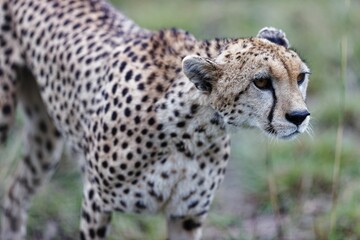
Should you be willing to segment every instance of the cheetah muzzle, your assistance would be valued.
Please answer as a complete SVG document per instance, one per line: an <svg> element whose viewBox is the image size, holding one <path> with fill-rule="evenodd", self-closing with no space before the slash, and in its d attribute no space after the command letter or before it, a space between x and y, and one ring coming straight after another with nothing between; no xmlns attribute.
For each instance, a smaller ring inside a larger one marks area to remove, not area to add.
<svg viewBox="0 0 360 240"><path fill-rule="evenodd" d="M223 180L230 152L229 134L232 128L254 127L273 137L288 139L306 131L310 118L305 101L310 70L295 51L291 49L285 33L275 28L264 28L253 38L198 40L185 31L174 29L152 31L141 28L102 0L61 1L4 0L0 4L0 140L4 142L14 117L17 102L24 114L25 128L23 158L5 194L2 214L1 239L24 239L26 235L27 208L31 199L39 188L53 172L60 158L65 143L73 149L73 158L77 158L81 164L84 185L80 229L80 239L105 239L108 235L112 211L140 214L162 212L166 215L169 239L200 239L202 225L208 212L216 190Z"/></svg>

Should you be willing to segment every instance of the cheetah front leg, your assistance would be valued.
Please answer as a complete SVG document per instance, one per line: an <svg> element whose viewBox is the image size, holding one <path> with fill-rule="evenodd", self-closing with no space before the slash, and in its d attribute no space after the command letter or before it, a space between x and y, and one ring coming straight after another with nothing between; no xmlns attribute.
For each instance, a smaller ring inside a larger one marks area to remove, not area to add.
<svg viewBox="0 0 360 240"><path fill-rule="evenodd" d="M200 240L202 236L202 224L205 218L205 216L200 216L202 217L188 217L175 218L169 217L167 220L168 240Z"/></svg>
<svg viewBox="0 0 360 240"><path fill-rule="evenodd" d="M11 71L5 71L0 65L0 144L6 141L8 131L14 118L16 105L16 89L15 80L13 75Z"/></svg>
<svg viewBox="0 0 360 240"><path fill-rule="evenodd" d="M9 1L0 1L0 74L0 144L5 142L10 127L13 123L17 101L17 79L17 67L24 64L20 51L21 51L12 26L10 14L8 13L9 7Z"/></svg>
<svg viewBox="0 0 360 240"><path fill-rule="evenodd" d="M80 239L83 240L95 239L99 240L102 239L106 239L106 238L110 231L111 212L105 212L102 210L98 201L98 196L94 188L84 176L84 192L83 197L81 218L80 227Z"/></svg>
<svg viewBox="0 0 360 240"><path fill-rule="evenodd" d="M31 198L36 192L51 175L61 156L63 143L60 135L49 116L39 94L37 84L29 72L19 85L19 99L25 111L25 132L24 153L23 158L18 166L5 195L3 206L2 217L1 232L0 239L5 240L17 240L24 239L26 234L26 229L27 211Z"/></svg>

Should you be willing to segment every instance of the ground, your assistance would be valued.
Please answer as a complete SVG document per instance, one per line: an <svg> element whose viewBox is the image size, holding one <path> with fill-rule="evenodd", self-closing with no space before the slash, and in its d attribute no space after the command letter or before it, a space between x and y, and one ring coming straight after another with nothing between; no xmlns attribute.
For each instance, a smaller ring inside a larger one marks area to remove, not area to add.
<svg viewBox="0 0 360 240"><path fill-rule="evenodd" d="M154 29L174 26L188 30L200 38L252 36L261 28L270 25L284 29L293 45L307 61L312 70L308 102L312 116L313 136L305 135L292 142L278 141L267 139L259 132L255 130L238 131L232 138L232 155L225 180L218 192L204 230L204 239L242 239L280 239L282 233L285 239L303 240L320 239L359 239L360 235L360 109L359 105L360 99L360 32L354 31L360 24L360 3L356 1L321 0L317 1L231 1L220 0L204 1L167 1L163 0L151 1L141 0L137 1L114 1L119 8L143 27ZM81 199L80 176L75 163L65 155L57 172L49 185L43 188L30 207L29 239L77 239ZM115 214L112 231L110 239L165 239L165 222L161 216L136 216ZM0 199L4 192L4 183L14 171L21 149L21 115L18 115L15 128L6 146L0 152ZM341 162L338 181L333 177L336 172L335 155L342 145L340 157ZM347 41L346 62L341 57L341 46ZM343 134L338 136L339 116L343 117ZM332 194L335 180L338 199L333 206ZM331 212L336 212L336 220L332 230L330 224ZM342 88L342 67L346 75L344 88ZM341 95L345 95L345 103L342 108Z"/></svg>

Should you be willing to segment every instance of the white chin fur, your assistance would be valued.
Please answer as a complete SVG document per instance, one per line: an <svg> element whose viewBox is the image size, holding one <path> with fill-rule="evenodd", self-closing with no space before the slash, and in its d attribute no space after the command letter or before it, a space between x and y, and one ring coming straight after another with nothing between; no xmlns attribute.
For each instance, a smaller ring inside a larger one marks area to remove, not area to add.
<svg viewBox="0 0 360 240"><path fill-rule="evenodd" d="M282 139L293 139L300 134L304 133L306 130L308 126L308 123L303 123L303 124L298 127L299 128L293 127L289 127L289 129L284 131L284 130L276 132L276 137ZM276 131L276 128L275 129Z"/></svg>

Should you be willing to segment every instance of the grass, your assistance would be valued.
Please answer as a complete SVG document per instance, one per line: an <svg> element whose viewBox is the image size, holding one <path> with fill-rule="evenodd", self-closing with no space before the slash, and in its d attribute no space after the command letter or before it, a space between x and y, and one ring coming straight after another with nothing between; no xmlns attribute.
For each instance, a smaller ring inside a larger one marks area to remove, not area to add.
<svg viewBox="0 0 360 240"><path fill-rule="evenodd" d="M229 0L217 1L192 0L174 1L157 0L119 1L113 0L115 4L140 25L147 28L155 29L175 26L189 31L199 38L254 36L261 27L270 25L281 28L286 32L291 43L307 61L312 71L308 94L308 103L312 116L313 136L304 135L291 142L270 141L256 130L241 130L232 137L232 157L226 178L215 200L205 228L205 239L279 239L283 233L284 239L360 239L360 106L360 41L360 32L356 31L360 25L360 2L352 0L350 8L346 6L346 1L331 0L277 1L233 1ZM29 226L30 239L40 239L44 232L55 226L55 239L76 239L80 212L81 192L80 178L74 162L65 158L49 185L45 186L34 200L30 209ZM165 222L161 216L139 216L115 214L110 239L165 239ZM14 169L21 150L21 117L18 117L15 129L5 148L0 151L0 182L7 181ZM281 232L280 236L273 223L277 219ZM3 195L4 184L0 184L0 196ZM343 46L347 42L347 51ZM341 40L346 35L347 41Z"/></svg>

